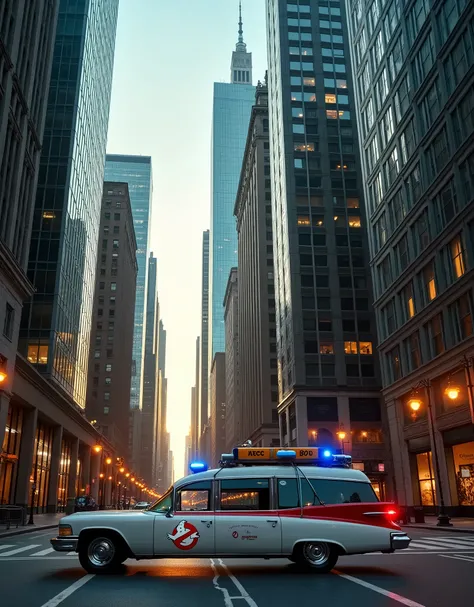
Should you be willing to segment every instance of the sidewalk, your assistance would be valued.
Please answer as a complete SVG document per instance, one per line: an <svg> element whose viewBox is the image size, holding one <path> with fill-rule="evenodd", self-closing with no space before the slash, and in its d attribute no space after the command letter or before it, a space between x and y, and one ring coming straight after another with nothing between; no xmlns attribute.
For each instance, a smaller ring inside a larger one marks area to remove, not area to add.
<svg viewBox="0 0 474 607"><path fill-rule="evenodd" d="M451 518L452 526L449 527L445 526L437 526L437 517L433 516L425 516L425 523L410 523L401 525L404 527L420 529L426 529L444 532L459 532L463 533L474 534L474 518Z"/></svg>
<svg viewBox="0 0 474 607"><path fill-rule="evenodd" d="M60 519L65 516L65 513L59 513L55 514L34 514L34 525L20 525L17 529L14 523L7 531L4 525L0 526L0 538L8 537L25 534L36 531L52 529L57 527Z"/></svg>

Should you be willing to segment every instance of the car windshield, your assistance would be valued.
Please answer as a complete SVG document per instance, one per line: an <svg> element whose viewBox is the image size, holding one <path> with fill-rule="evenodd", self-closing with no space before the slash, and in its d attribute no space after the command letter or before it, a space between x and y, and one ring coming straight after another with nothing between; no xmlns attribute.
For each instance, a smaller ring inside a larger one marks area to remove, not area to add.
<svg viewBox="0 0 474 607"><path fill-rule="evenodd" d="M146 509L147 511L160 512L165 512L172 508L173 486L171 486L165 493L165 494L147 508Z"/></svg>

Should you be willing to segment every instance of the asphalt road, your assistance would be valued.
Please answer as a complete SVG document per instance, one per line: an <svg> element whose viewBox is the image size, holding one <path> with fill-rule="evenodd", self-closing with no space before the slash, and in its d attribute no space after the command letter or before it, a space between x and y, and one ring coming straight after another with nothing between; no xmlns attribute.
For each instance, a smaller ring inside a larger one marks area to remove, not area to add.
<svg viewBox="0 0 474 607"><path fill-rule="evenodd" d="M0 539L0 607L284 607L293 607L296 601L301 604L319 604L334 607L394 607L402 605L409 607L467 607L473 604L474 588L474 535L409 529L413 541L410 549L391 555L374 554L340 558L335 572L325 576L301 572L287 560L198 559L141 561L127 561L120 575L102 576L87 575L80 566L76 555L63 555L50 550L49 539L54 532L40 532Z"/></svg>

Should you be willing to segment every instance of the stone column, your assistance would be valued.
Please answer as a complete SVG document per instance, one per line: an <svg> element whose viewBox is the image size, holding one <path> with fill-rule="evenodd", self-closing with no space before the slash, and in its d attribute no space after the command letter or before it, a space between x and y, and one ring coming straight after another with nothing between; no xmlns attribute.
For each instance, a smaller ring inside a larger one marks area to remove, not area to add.
<svg viewBox="0 0 474 607"><path fill-rule="evenodd" d="M91 495L98 505L99 493L99 487L100 479L99 477L101 464L102 452L96 453L93 451L91 454Z"/></svg>
<svg viewBox="0 0 474 607"><path fill-rule="evenodd" d="M32 470L36 429L37 425L37 409L25 409L19 462L18 463L18 470L15 503L20 506L26 507L30 505L31 497L31 487L30 478Z"/></svg>
<svg viewBox="0 0 474 607"><path fill-rule="evenodd" d="M0 450L3 443L8 415L9 406L10 400L10 395L3 391L0 391Z"/></svg>
<svg viewBox="0 0 474 607"><path fill-rule="evenodd" d="M68 479L67 492L67 497L68 499L77 497L76 496L77 466L78 459L79 453L79 438L73 437L71 445L71 456Z"/></svg>
<svg viewBox="0 0 474 607"><path fill-rule="evenodd" d="M303 446L303 447L308 445L308 426L307 405L306 396L297 396L295 402L296 428L296 440L297 446Z"/></svg>
<svg viewBox="0 0 474 607"><path fill-rule="evenodd" d="M53 436L49 482L48 488L47 509L47 513L55 513L57 510L58 478L60 467L62 444L63 430L62 426L56 426L53 430Z"/></svg>
<svg viewBox="0 0 474 607"><path fill-rule="evenodd" d="M91 475L91 454L89 445L84 444L82 448L82 477L83 487L85 491L80 493L85 494L89 491L90 493Z"/></svg>

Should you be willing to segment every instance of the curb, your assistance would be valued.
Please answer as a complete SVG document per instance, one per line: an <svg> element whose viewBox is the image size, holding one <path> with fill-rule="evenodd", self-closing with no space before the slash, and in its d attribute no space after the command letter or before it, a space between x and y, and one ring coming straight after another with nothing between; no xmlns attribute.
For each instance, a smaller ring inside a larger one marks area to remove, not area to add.
<svg viewBox="0 0 474 607"><path fill-rule="evenodd" d="M58 523L54 524L42 525L36 526L32 526L25 529L16 529L12 531L7 531L4 533L0 533L0 540L5 537L9 537L31 533L37 531L39 531L57 528Z"/></svg>
<svg viewBox="0 0 474 607"><path fill-rule="evenodd" d="M456 527L440 527L432 525L410 524L406 524L401 527L410 528L428 530L432 531L445 532L449 532L453 533L454 532L468 534L474 534L474 529L468 529Z"/></svg>

